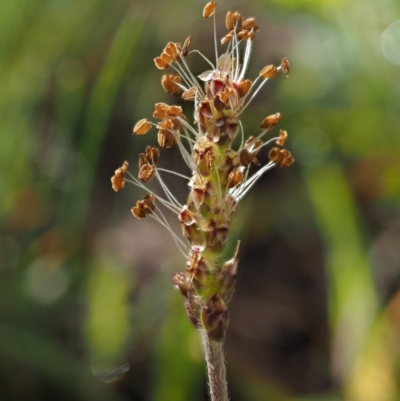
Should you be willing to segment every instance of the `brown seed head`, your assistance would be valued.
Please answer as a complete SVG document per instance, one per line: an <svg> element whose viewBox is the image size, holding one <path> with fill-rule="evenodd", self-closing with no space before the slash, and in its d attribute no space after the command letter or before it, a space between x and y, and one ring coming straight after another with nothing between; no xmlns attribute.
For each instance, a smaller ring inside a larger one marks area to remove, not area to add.
<svg viewBox="0 0 400 401"><path fill-rule="evenodd" d="M166 64L170 65L174 61L173 57L169 56L171 55L169 54L164 50L161 54L160 56Z"/></svg>
<svg viewBox="0 0 400 401"><path fill-rule="evenodd" d="M238 33L237 38L239 41L244 40L246 40L254 37L254 32L245 30L243 30Z"/></svg>
<svg viewBox="0 0 400 401"><path fill-rule="evenodd" d="M221 39L221 43L222 45L228 42L232 39L234 35L234 31L232 29L230 32Z"/></svg>
<svg viewBox="0 0 400 401"><path fill-rule="evenodd" d="M145 153L140 153L139 156L139 168L140 170L142 166L149 163Z"/></svg>
<svg viewBox="0 0 400 401"><path fill-rule="evenodd" d="M233 19L234 27L236 28L236 32L240 32L242 29L242 16L239 12L235 12L234 15Z"/></svg>
<svg viewBox="0 0 400 401"><path fill-rule="evenodd" d="M181 79L180 76L177 76L169 74L163 76L161 82L163 87L166 92L172 95L176 95L180 93L181 89L177 84L177 83L181 83Z"/></svg>
<svg viewBox="0 0 400 401"><path fill-rule="evenodd" d="M253 158L248 149L245 148L241 150L240 155L240 165L245 167L248 166L252 162Z"/></svg>
<svg viewBox="0 0 400 401"><path fill-rule="evenodd" d="M147 216L141 204L140 205L140 201L137 201L136 205L131 209L131 211L134 217L138 218L136 219L141 219Z"/></svg>
<svg viewBox="0 0 400 401"><path fill-rule="evenodd" d="M254 30L258 30L258 27L255 18L251 17L252 18L248 18L244 21L243 22L243 29L247 30L254 29Z"/></svg>
<svg viewBox="0 0 400 401"><path fill-rule="evenodd" d="M158 69L165 69L169 67L169 63L168 63L160 56L159 56L155 58L154 61L155 64Z"/></svg>
<svg viewBox="0 0 400 401"><path fill-rule="evenodd" d="M285 57L284 59L283 57L281 64L282 72L285 73L286 76L289 76L290 70L290 65L289 60Z"/></svg>
<svg viewBox="0 0 400 401"><path fill-rule="evenodd" d="M169 148L176 145L177 144L177 140L175 136L176 135L177 137L178 133L174 135L171 131L167 130L159 130L158 135L158 142L161 147L165 148Z"/></svg>
<svg viewBox="0 0 400 401"><path fill-rule="evenodd" d="M293 164L294 160L293 156L291 154L288 150L284 149L280 149L275 147L270 150L269 155L270 160L276 164L278 164L282 167L287 167Z"/></svg>
<svg viewBox="0 0 400 401"><path fill-rule="evenodd" d="M135 206L131 210L133 216L139 219L146 217L148 214L152 214L154 212L155 206L154 201L155 197L154 194L147 194L149 195L145 195L141 201L137 201Z"/></svg>
<svg viewBox="0 0 400 401"><path fill-rule="evenodd" d="M278 71L276 67L272 65L269 65L265 67L260 71L259 76L260 76L265 79L271 78L275 77L278 73Z"/></svg>
<svg viewBox="0 0 400 401"><path fill-rule="evenodd" d="M240 184L243 180L243 174L241 171L237 170L238 171L233 171L229 174L228 179L227 187L229 188L233 188Z"/></svg>
<svg viewBox="0 0 400 401"><path fill-rule="evenodd" d="M188 36L185 41L182 47L182 52L181 50L182 56L186 57L189 51L189 50L191 43L191 38L192 37Z"/></svg>
<svg viewBox="0 0 400 401"><path fill-rule="evenodd" d="M163 50L161 57L166 58L164 59L170 60L170 64L174 61L178 61L179 57L179 53L178 44L173 42L168 42L164 49Z"/></svg>
<svg viewBox="0 0 400 401"><path fill-rule="evenodd" d="M125 182L124 177L122 176L115 175L111 177L112 188L115 192L119 192L124 188Z"/></svg>
<svg viewBox="0 0 400 401"><path fill-rule="evenodd" d="M133 129L133 135L141 135L145 134L151 129L151 125L148 121L147 119L140 119L135 125Z"/></svg>
<svg viewBox="0 0 400 401"><path fill-rule="evenodd" d="M116 170L115 171L115 175L111 177L112 188L114 191L119 192L123 189L125 184L125 180L124 177L128 167L128 163L125 161L121 167Z"/></svg>
<svg viewBox="0 0 400 401"><path fill-rule="evenodd" d="M288 167L292 164L293 164L295 160L291 154L291 152L285 149L283 149L283 157L280 164L282 168L283 167Z"/></svg>
<svg viewBox="0 0 400 401"><path fill-rule="evenodd" d="M139 172L138 177L141 182L147 182L151 180L155 174L155 169L154 165L146 164L145 164L140 168Z"/></svg>
<svg viewBox="0 0 400 401"><path fill-rule="evenodd" d="M143 209L149 214L153 213L155 208L155 204L154 202L155 198L154 194L151 193L144 196L143 197L142 203L143 205Z"/></svg>
<svg viewBox="0 0 400 401"><path fill-rule="evenodd" d="M238 87L238 93L240 97L243 97L247 95L251 87L252 83L252 81L248 79L243 79L239 82Z"/></svg>
<svg viewBox="0 0 400 401"><path fill-rule="evenodd" d="M203 10L203 16L204 18L208 18L212 16L214 14L217 4L216 2L208 2L205 6Z"/></svg>
<svg viewBox="0 0 400 401"><path fill-rule="evenodd" d="M180 116L180 117L184 118L184 116L182 113L182 108L179 106L170 106L164 103L155 103L155 110L152 116L158 119L165 119L167 118Z"/></svg>
<svg viewBox="0 0 400 401"><path fill-rule="evenodd" d="M269 151L269 155L268 155L271 162L277 163L280 160L281 156L281 152L280 154L281 149L274 147Z"/></svg>
<svg viewBox="0 0 400 401"><path fill-rule="evenodd" d="M149 146L147 146L145 150L145 155L148 162L148 163L153 164L155 165L157 162L159 158L160 154L160 150L157 148Z"/></svg>
<svg viewBox="0 0 400 401"><path fill-rule="evenodd" d="M279 146L284 146L285 143L288 135L286 131L282 130L280 130L279 135L279 137L276 142Z"/></svg>
<svg viewBox="0 0 400 401"><path fill-rule="evenodd" d="M233 31L234 27L234 12L233 12L229 10L226 15L225 24L226 22L226 27L228 31Z"/></svg>
<svg viewBox="0 0 400 401"><path fill-rule="evenodd" d="M267 117L263 120L261 124L261 128L264 130L268 130L275 126L279 121L281 119L281 115L280 113L276 113Z"/></svg>

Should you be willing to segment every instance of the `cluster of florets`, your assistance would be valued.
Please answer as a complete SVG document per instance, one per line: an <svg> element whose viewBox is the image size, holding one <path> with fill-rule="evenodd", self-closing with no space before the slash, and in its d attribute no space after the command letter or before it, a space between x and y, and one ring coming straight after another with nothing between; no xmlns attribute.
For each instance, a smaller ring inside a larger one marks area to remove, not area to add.
<svg viewBox="0 0 400 401"><path fill-rule="evenodd" d="M294 160L290 152L282 147L287 139L287 131L280 130L278 136L264 142L262 138L281 120L281 113L275 113L264 118L260 125L261 131L257 136L250 136L246 140L240 118L242 113L267 80L276 76L281 71L288 76L290 68L288 60L284 58L279 66L269 65L263 68L254 82L244 77L250 56L253 39L259 28L254 18L243 19L240 13L229 11L226 16L226 25L228 32L220 42L229 46L222 55L218 56L214 21L216 64L212 63L196 50L190 51L191 41L189 36L183 44L168 42L160 55L153 60L159 69L173 68L178 75L167 74L162 77L161 83L166 92L176 96L182 92L183 100L194 101L196 129L190 124L179 106L171 106L164 103L156 103L153 116L158 122L142 119L134 126L133 135L147 134L154 125L158 131L157 141L162 148L178 147L190 172L188 177L155 166L160 156L159 149L149 146L139 157L139 173L137 178L128 173L126 161L112 178L113 189L120 192L124 187L125 181L133 182L149 193L132 208L133 215L140 219L147 216L155 218L172 233L179 248L187 259L186 272L173 274L173 282L186 299L185 304L189 318L196 327L206 330L211 339L218 341L223 340L228 322L228 303L234 290L238 261L238 244L234 257L226 263L221 263L221 253L225 246L238 203L263 173L276 166L289 167ZM161 179L163 173L173 173L187 180L189 191L187 202L181 205ZM192 52L198 53L213 67L196 78L192 73L185 59ZM173 232L155 200L178 215L186 242ZM269 150L270 162L250 175L251 165L260 166L257 156L262 148L273 142L278 146ZM166 198L148 192L144 184L157 176ZM202 14L206 18L214 15L216 2L208 2ZM242 63L239 47L242 43L246 44ZM233 144L238 136L241 144L234 149Z"/></svg>

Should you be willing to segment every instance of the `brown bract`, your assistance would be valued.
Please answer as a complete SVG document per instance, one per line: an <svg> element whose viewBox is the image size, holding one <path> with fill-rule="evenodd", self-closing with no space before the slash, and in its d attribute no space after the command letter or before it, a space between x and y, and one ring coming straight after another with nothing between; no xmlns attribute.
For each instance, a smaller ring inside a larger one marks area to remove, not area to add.
<svg viewBox="0 0 400 401"><path fill-rule="evenodd" d="M276 125L279 121L281 119L281 115L280 113L276 113L265 118L262 122L260 127L264 130L266 130L270 129Z"/></svg>
<svg viewBox="0 0 400 401"><path fill-rule="evenodd" d="M214 14L217 4L216 2L208 2L205 6L203 10L203 16L204 18L208 18L212 16Z"/></svg>

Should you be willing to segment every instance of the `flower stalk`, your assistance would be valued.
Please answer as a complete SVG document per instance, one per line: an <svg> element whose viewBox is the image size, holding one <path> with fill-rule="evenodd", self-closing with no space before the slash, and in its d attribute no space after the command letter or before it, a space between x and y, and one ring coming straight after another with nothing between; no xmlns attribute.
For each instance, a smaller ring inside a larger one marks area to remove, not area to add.
<svg viewBox="0 0 400 401"><path fill-rule="evenodd" d="M156 67L163 70L171 67L175 73L162 76L161 84L165 91L174 96L181 94L182 100L194 102L195 128L189 123L180 106L156 103L153 115L156 123L143 118L133 127L133 135L145 135L154 127L158 130L157 139L161 148L178 148L189 171L187 176L157 167L160 150L149 145L139 156L139 168L138 179L129 173L127 161L117 170L111 180L113 189L118 192L124 188L126 182L131 182L143 189L146 194L132 209L132 214L139 219L146 217L154 218L172 234L176 243L186 260L186 271L173 273L172 282L184 297L187 315L194 326L201 332L208 372L211 401L227 401L228 397L223 349L223 344L229 322L228 304L234 292L238 266L239 242L231 259L224 262L222 258L238 203L264 173L277 166L286 167L293 163L294 159L289 151L283 148L288 133L281 129L276 137L265 140L266 134L278 124L282 116L277 112L269 115L262 120L259 135L246 137L240 119L243 112L268 80L282 73L289 75L290 65L285 57L279 66L269 65L263 68L255 80L246 79L245 74L249 61L254 37L259 28L254 18L243 19L241 13L228 11L225 21L228 32L220 41L228 48L219 56L215 28L216 2L208 2L203 11L204 18L214 17L215 59L214 64L197 50L191 50L190 35L183 44L168 42L160 55L154 59ZM162 176L169 173L177 174L188 182L189 193L186 203L179 202L164 182ZM194 53L199 54L212 68L196 77L192 73L185 58ZM163 213L164 208L176 214L181 225L184 240L173 231ZM273 143L277 144L269 152L269 163L262 166L256 157L263 148ZM151 193L145 184L156 176L165 196Z"/></svg>

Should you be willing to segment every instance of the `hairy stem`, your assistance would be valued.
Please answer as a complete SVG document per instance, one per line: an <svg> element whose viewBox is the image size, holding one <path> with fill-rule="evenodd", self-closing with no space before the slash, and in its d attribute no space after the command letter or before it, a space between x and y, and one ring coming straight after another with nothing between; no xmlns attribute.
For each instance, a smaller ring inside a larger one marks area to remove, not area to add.
<svg viewBox="0 0 400 401"><path fill-rule="evenodd" d="M223 347L223 342L215 342L209 338L205 330L201 330L202 339L205 355L211 399L211 401L228 401L228 394L225 365Z"/></svg>

